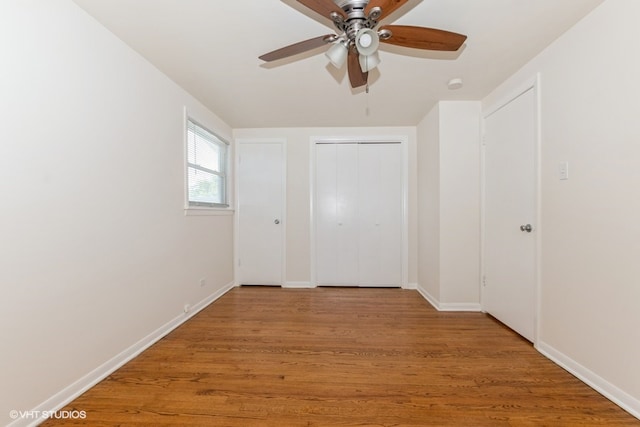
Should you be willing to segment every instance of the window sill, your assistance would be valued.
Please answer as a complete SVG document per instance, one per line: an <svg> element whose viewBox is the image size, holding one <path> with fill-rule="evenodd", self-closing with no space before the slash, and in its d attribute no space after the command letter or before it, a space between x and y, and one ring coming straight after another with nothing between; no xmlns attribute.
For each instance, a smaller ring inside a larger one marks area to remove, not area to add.
<svg viewBox="0 0 640 427"><path fill-rule="evenodd" d="M187 216L232 216L236 210L229 208L218 208L196 207L190 207L184 209L184 215Z"/></svg>

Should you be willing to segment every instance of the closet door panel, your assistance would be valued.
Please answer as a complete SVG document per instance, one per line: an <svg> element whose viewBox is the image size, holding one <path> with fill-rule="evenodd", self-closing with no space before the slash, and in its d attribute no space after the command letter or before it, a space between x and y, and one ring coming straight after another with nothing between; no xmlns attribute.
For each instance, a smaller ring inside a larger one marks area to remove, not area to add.
<svg viewBox="0 0 640 427"><path fill-rule="evenodd" d="M362 144L360 147L358 167L359 171L360 243L360 284L366 286L400 286L402 281L402 169L400 144Z"/></svg>
<svg viewBox="0 0 640 427"><path fill-rule="evenodd" d="M358 202L358 169L353 165L357 165L358 157L358 144L337 144L337 171L336 188L337 210L337 237L334 250L337 254L337 262L336 271L337 281L333 284L340 285L355 285L359 284L358 243L358 213L359 209Z"/></svg>
<svg viewBox="0 0 640 427"><path fill-rule="evenodd" d="M403 216L402 165L402 153L400 144L384 144L378 146L381 163L379 185L378 228L380 243L378 247L380 271L377 280L379 285L401 285L402 281L402 220Z"/></svg>
<svg viewBox="0 0 640 427"><path fill-rule="evenodd" d="M358 285L358 210L357 201L358 183L357 166L358 149L356 144L318 144L316 148L316 277L317 285Z"/></svg>
<svg viewBox="0 0 640 427"><path fill-rule="evenodd" d="M337 165L336 160L337 150L335 145L316 145L316 198L315 202L316 244L316 277L318 284L331 284L337 281L336 271L338 255L335 248L338 237L337 222L337 199L336 195Z"/></svg>
<svg viewBox="0 0 640 427"><path fill-rule="evenodd" d="M378 144L360 144L359 149L358 167L359 181L358 203L359 207L359 262L360 268L359 283L364 286L378 285L381 271L379 248L381 244L380 233L379 211L381 203L380 196L381 176L380 172L381 164Z"/></svg>

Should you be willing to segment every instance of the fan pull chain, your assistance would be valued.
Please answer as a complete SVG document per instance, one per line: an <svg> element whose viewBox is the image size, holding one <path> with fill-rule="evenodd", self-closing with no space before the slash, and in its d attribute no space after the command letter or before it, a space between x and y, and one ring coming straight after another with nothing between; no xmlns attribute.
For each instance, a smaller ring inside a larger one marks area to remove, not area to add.
<svg viewBox="0 0 640 427"><path fill-rule="evenodd" d="M365 93L366 105L365 113L368 117L370 115L370 111L369 96L369 85L367 81L366 88L366 95Z"/></svg>

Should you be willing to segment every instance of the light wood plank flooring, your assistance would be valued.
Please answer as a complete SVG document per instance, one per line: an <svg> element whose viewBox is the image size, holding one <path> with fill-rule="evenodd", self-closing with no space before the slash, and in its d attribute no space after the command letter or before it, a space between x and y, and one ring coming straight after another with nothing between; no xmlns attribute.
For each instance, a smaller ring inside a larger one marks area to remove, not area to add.
<svg viewBox="0 0 640 427"><path fill-rule="evenodd" d="M437 313L417 292L397 289L325 288L302 290L253 287L236 288L65 408L86 411L85 425L98 426L422 426L605 426L640 425L639 421L538 353L529 343L487 315L476 313ZM49 421L46 426L75 424L68 420Z"/></svg>

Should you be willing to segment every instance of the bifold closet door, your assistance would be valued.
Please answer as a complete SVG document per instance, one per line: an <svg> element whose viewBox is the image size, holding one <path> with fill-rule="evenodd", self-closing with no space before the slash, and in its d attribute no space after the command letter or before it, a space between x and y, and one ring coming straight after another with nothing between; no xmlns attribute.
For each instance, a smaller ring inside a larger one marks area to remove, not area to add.
<svg viewBox="0 0 640 427"><path fill-rule="evenodd" d="M316 155L316 278L318 285L358 285L358 212L357 208L358 178L357 172L358 146L354 144L323 144L317 146Z"/></svg>
<svg viewBox="0 0 640 427"><path fill-rule="evenodd" d="M359 203L359 284L365 286L401 286L402 276L402 170L400 144L359 144L358 167L359 183L358 187Z"/></svg>
<svg viewBox="0 0 640 427"><path fill-rule="evenodd" d="M316 280L319 285L400 286L402 281L402 167L401 144L370 144L340 143L340 144L316 144L315 220L316 228Z"/></svg>

